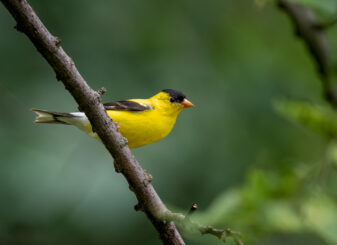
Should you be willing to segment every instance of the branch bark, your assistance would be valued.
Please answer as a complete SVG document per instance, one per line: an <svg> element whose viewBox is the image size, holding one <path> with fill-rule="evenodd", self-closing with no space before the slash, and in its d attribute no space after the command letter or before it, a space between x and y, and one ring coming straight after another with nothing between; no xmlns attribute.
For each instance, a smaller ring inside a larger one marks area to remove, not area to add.
<svg viewBox="0 0 337 245"><path fill-rule="evenodd" d="M130 185L130 189L134 192L142 209L150 220L159 233L164 244L171 245L180 245L185 244L173 222L166 222L162 217L168 210L165 206L149 181L145 172L134 157L121 134L117 130L111 119L105 111L101 102L99 93L90 88L77 69L73 61L65 52L60 44L60 40L49 32L26 0L1 0L1 1L17 22L16 29L21 32L27 35L37 49L55 71L57 79L62 81L65 87L71 94L78 104L80 109L85 113L93 126L94 131L99 135L106 148L115 160L115 165L125 177Z"/></svg>
<svg viewBox="0 0 337 245"><path fill-rule="evenodd" d="M332 72L332 61L330 55L330 50L331 48L326 34L325 29L335 23L335 19L329 22L324 24L319 22L316 16L312 10L300 4L294 3L287 0L278 0L278 4L281 9L288 14L295 28L296 34L303 40L312 56L313 60L316 64L318 72L322 81L322 83L325 99L337 110L337 91L334 86L331 74Z"/></svg>

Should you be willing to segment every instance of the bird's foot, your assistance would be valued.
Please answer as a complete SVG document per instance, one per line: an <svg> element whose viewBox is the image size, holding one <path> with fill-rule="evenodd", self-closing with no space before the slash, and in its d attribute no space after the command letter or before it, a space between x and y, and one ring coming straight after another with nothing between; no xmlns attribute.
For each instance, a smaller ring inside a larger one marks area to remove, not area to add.
<svg viewBox="0 0 337 245"><path fill-rule="evenodd" d="M118 123L119 122L113 122L115 126L117 129L117 131L120 127Z"/></svg>

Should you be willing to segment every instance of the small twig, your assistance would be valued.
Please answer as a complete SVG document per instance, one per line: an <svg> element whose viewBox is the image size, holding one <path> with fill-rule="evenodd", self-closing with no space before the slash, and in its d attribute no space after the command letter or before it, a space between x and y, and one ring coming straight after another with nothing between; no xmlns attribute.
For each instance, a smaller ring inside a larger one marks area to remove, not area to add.
<svg viewBox="0 0 337 245"><path fill-rule="evenodd" d="M194 214L198 207L197 203L193 203L190 209L186 215L185 219L186 218L190 218L191 215Z"/></svg>
<svg viewBox="0 0 337 245"><path fill-rule="evenodd" d="M241 234L228 228L226 229L218 229L211 226L208 226L202 225L193 221L187 216L190 212L189 212L186 216L180 213L173 213L169 211L167 212L166 212L163 218L168 221L173 221L179 226L183 227L187 230L194 231L198 231L202 234L208 234L216 236L219 239L224 242L226 242L226 238L228 237L232 237L236 244L239 245L243 245L243 243L241 239ZM192 204L192 208L190 210L193 208L193 212L197 209L194 209Z"/></svg>
<svg viewBox="0 0 337 245"><path fill-rule="evenodd" d="M107 89L105 87L101 87L98 91L97 89L97 92L101 98L103 96L106 91L107 93Z"/></svg>
<svg viewBox="0 0 337 245"><path fill-rule="evenodd" d="M232 237L236 243L238 245L243 245L243 243L241 240L241 235L239 232L233 231L230 229L229 228L225 229L217 229L210 226L203 226L199 225L199 231L203 234L211 234L219 238L220 240L225 242L227 237Z"/></svg>

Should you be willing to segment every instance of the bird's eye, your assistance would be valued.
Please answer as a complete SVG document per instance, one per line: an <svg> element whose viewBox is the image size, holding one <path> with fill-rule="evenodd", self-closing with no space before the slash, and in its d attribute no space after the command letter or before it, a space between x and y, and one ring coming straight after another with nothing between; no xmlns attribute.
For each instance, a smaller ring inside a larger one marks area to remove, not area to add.
<svg viewBox="0 0 337 245"><path fill-rule="evenodd" d="M175 100L172 98L170 98L170 102L173 103Z"/></svg>

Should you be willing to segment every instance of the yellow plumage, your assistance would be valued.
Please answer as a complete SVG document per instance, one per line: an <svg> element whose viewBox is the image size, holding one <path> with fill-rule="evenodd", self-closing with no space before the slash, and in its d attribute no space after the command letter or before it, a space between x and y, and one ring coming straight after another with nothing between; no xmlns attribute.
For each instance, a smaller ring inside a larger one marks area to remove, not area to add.
<svg viewBox="0 0 337 245"><path fill-rule="evenodd" d="M105 104L108 114L119 127L119 130L124 137L128 139L128 144L131 149L153 143L167 136L171 131L180 112L185 108L194 106L188 101L182 93L174 90L163 90L163 91L148 99L133 99L126 101L114 102ZM90 123L83 112L68 113L59 113L33 109L38 115L38 116L35 122L40 123L58 123L74 125L97 139L99 137L92 130Z"/></svg>

